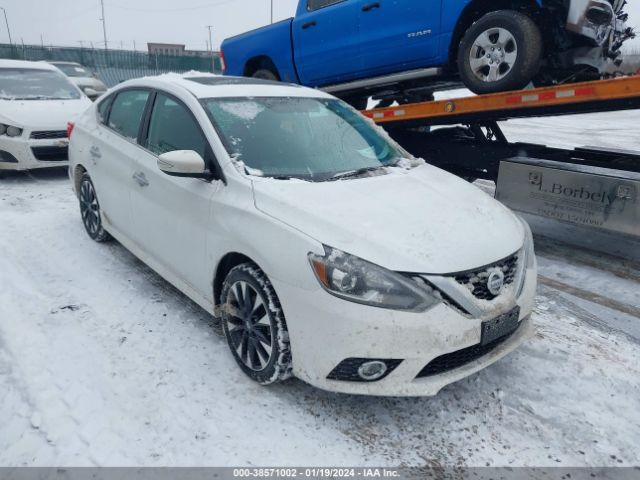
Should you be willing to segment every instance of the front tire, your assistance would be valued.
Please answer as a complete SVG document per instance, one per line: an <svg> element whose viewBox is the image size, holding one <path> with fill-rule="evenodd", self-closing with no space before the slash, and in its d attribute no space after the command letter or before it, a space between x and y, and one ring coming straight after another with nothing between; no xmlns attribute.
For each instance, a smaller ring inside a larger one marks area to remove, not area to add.
<svg viewBox="0 0 640 480"><path fill-rule="evenodd" d="M85 172L81 178L78 195L82 219L86 232L94 241L102 243L111 239L111 236L103 228L101 211L96 191L89 174Z"/></svg>
<svg viewBox="0 0 640 480"><path fill-rule="evenodd" d="M531 18L516 11L506 10L486 14L471 26L460 43L457 62L460 75L464 84L475 93L484 94L523 89L535 78L540 69L543 51L543 42L540 30Z"/></svg>
<svg viewBox="0 0 640 480"><path fill-rule="evenodd" d="M283 381L290 377L292 364L289 339L286 323L280 303L271 283L265 274L253 264L246 263L233 268L224 281L220 300L223 306L222 321L223 331L232 354L244 373L259 384L267 385Z"/></svg>

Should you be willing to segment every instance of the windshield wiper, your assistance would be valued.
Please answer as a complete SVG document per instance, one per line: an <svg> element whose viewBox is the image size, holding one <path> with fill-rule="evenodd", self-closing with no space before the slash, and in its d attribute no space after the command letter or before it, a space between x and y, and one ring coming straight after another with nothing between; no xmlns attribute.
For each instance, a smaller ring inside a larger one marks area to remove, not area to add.
<svg viewBox="0 0 640 480"><path fill-rule="evenodd" d="M370 167L366 167L346 172L342 172L332 176L329 180L333 180L349 178L357 177L367 173L379 170L385 167L381 166Z"/></svg>

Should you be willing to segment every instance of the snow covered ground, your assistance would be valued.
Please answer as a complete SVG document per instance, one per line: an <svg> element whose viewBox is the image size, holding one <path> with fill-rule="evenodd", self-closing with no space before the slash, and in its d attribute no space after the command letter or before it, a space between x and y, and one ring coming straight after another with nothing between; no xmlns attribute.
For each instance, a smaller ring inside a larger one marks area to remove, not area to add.
<svg viewBox="0 0 640 480"><path fill-rule="evenodd" d="M210 317L117 244L95 245L86 235L64 170L5 175L0 185L0 465L180 465L266 465L597 466L640 465L640 265L567 247L549 240L537 238L541 280L534 317L538 334L514 353L481 373L446 388L435 398L397 399L366 398L325 393L296 380L268 389L253 384L238 370L223 340L213 333ZM596 116L510 122L508 129L523 140L556 138L560 143L575 134L584 143L636 148L640 111Z"/></svg>

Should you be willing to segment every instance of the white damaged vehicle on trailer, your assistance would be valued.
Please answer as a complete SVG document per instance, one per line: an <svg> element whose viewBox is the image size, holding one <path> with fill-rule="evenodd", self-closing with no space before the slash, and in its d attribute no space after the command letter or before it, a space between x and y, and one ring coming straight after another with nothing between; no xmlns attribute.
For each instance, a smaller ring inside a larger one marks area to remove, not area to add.
<svg viewBox="0 0 640 480"><path fill-rule="evenodd" d="M24 170L48 167L66 166L68 162L67 124L81 114L91 105L91 101L55 67L42 62L35 62L8 60L0 60L0 170Z"/></svg>
<svg viewBox="0 0 640 480"><path fill-rule="evenodd" d="M486 367L519 346L532 332L531 314L536 286L536 263L529 226L506 208L467 182L411 157L379 128L343 102L323 92L261 80L191 74L187 76L171 75L125 82L99 100L74 126L70 142L70 176L79 199L81 216L89 236L100 242L113 236L158 273L220 319L230 350L241 369L258 383L268 384L294 376L323 389L348 393L399 396L434 395L443 387Z"/></svg>

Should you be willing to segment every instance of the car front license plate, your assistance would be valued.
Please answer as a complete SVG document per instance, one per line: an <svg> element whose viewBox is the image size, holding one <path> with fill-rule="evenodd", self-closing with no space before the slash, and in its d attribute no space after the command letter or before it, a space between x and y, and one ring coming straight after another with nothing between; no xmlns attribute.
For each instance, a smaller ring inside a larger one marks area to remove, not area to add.
<svg viewBox="0 0 640 480"><path fill-rule="evenodd" d="M496 318L482 323L482 328L481 345L487 345L503 337L508 335L517 329L519 325L519 320L520 308L516 307L511 311Z"/></svg>

